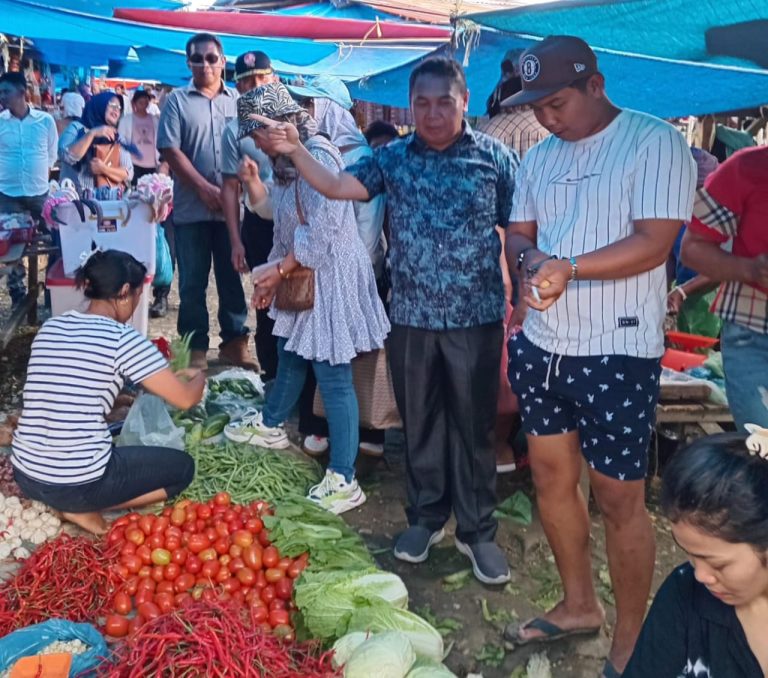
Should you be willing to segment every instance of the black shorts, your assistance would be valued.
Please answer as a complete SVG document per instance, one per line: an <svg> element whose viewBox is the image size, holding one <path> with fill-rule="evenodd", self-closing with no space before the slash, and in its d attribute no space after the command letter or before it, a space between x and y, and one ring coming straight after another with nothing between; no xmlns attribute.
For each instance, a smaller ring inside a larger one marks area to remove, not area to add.
<svg viewBox="0 0 768 678"><path fill-rule="evenodd" d="M592 468L607 476L621 480L635 480L644 478L647 470L649 445L654 425L659 392L660 360L615 355L576 357L553 354L540 349L520 333L511 338L509 344L509 378L513 391L518 395L523 426L527 434L535 436L561 434L578 430L582 452Z"/></svg>
<svg viewBox="0 0 768 678"><path fill-rule="evenodd" d="M190 484L194 476L195 465L192 457L185 452L170 448L143 446L114 447L102 477L97 480L77 485L59 485L39 482L14 468L14 477L21 490L28 498L40 501L56 510L73 513L83 513L103 510L121 504L155 490L165 489L169 499L177 495Z"/></svg>

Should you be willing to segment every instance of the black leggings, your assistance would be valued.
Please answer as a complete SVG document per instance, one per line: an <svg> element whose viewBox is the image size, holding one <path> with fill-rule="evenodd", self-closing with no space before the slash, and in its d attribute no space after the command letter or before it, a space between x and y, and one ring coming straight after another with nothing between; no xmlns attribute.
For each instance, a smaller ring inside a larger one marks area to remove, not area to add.
<svg viewBox="0 0 768 678"><path fill-rule="evenodd" d="M98 480L76 485L60 485L38 482L14 468L15 480L25 495L60 511L75 513L84 513L98 511L117 506L155 490L164 489L169 499L179 494L192 482L195 470L194 460L185 452L170 448L145 446L114 447L102 477Z"/></svg>

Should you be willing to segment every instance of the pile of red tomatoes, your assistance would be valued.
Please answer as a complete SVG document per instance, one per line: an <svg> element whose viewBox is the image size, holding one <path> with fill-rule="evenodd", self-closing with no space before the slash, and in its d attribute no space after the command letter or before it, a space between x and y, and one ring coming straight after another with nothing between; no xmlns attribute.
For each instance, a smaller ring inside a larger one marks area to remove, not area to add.
<svg viewBox="0 0 768 678"><path fill-rule="evenodd" d="M228 493L220 493L206 503L195 503L185 500L165 509L161 515L131 513L116 519L106 538L116 557L115 569L123 583L113 599L114 614L107 618L104 631L108 636L123 637L146 622L195 600L232 600L252 608L253 618L266 631L283 638L294 639L290 613L295 609L292 600L294 581L307 565L308 557L306 553L294 559L283 557L270 542L261 518L271 512L266 502L254 502L248 505L232 504Z"/></svg>

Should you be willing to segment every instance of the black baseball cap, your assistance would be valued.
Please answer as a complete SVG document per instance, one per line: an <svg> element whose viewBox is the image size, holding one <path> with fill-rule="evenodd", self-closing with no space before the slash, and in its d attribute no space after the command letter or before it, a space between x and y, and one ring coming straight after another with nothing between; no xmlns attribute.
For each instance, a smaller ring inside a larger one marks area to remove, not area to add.
<svg viewBox="0 0 768 678"><path fill-rule="evenodd" d="M235 81L253 75L269 75L274 72L271 63L271 61L267 54L261 51L249 51L237 57L235 64L235 73L234 77Z"/></svg>
<svg viewBox="0 0 768 678"><path fill-rule="evenodd" d="M523 90L500 102L503 107L517 106L533 103L598 72L596 55L584 40L573 36L549 36L523 53L519 63Z"/></svg>

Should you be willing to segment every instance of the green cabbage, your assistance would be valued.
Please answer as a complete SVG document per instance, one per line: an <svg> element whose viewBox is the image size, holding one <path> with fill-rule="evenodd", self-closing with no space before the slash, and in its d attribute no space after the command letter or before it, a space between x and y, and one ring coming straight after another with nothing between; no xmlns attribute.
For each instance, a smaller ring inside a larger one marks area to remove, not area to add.
<svg viewBox="0 0 768 678"><path fill-rule="evenodd" d="M370 637L369 634L362 632L354 632L346 635L337 640L333 647L332 664L334 668L339 669L345 665L354 651Z"/></svg>
<svg viewBox="0 0 768 678"><path fill-rule="evenodd" d="M412 667L406 678L456 678L456 674L451 671L445 665L421 658L420 657Z"/></svg>
<svg viewBox="0 0 768 678"><path fill-rule="evenodd" d="M417 656L433 660L438 663L442 662L444 653L443 639L438 631L422 618L413 613L406 610L393 607L385 603L378 603L358 608L352 613L347 626L347 631L367 631L373 633L378 633L386 631L398 631L407 636L413 646Z"/></svg>
<svg viewBox="0 0 768 678"><path fill-rule="evenodd" d="M399 608L407 608L408 592L401 579L396 574L371 569L350 572L341 571L315 572L305 572L295 585L295 602L302 615L304 625L314 638L325 639L342 637L346 632L349 619L359 607L382 603Z"/></svg>
<svg viewBox="0 0 768 678"><path fill-rule="evenodd" d="M406 635L398 632L386 632L375 635L358 646L349 658L344 668L344 678L370 678L374 676L378 678L405 678L416 659L414 648Z"/></svg>

